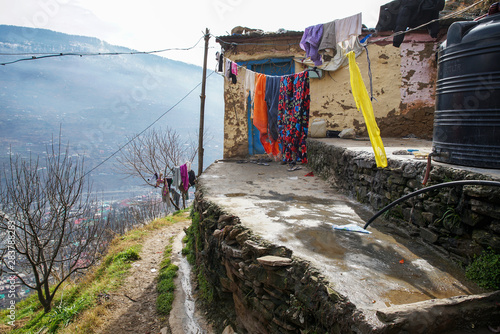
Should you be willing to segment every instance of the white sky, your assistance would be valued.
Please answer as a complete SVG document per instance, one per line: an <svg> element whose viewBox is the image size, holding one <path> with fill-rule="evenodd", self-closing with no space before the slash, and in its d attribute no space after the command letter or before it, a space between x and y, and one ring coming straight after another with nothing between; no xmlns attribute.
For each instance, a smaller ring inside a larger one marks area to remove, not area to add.
<svg viewBox="0 0 500 334"><path fill-rule="evenodd" d="M271 31L276 31L281 28L289 30L303 31L305 27L338 19L362 12L363 16L363 23L372 28L377 24L380 6L391 0L356 0L352 1L318 0L312 2L292 0L285 1L257 0L143 0L136 1L112 0L0 0L0 24L4 24L48 29L71 34L96 37L112 44L124 46L141 51L147 51L171 48L184 48L193 46L203 35L205 28L209 28L211 33L216 36L227 35L234 26L243 26ZM194 50L179 52L166 52L159 55L202 66L203 60L203 40ZM215 52L221 48L211 37L209 55L209 69L215 66Z"/></svg>

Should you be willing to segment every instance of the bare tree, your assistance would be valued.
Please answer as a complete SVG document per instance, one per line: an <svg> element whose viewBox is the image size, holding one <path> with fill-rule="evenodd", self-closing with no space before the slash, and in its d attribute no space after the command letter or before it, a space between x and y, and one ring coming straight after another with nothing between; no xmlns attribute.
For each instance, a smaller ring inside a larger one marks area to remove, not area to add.
<svg viewBox="0 0 500 334"><path fill-rule="evenodd" d="M102 252L105 242L103 238L106 224L95 216L97 209L97 201L92 197L90 184L86 181L83 160L70 158L67 149L62 152L60 140L57 147L53 144L47 150L46 159L35 158L23 159L19 156L11 157L9 165L5 167L3 175L4 181L0 188L0 233L5 237L0 242L3 269L13 274L22 273L26 275L16 275L21 283L37 292L38 298L46 313L51 310L53 298L63 282L75 274L92 266Z"/></svg>
<svg viewBox="0 0 500 334"><path fill-rule="evenodd" d="M140 177L148 186L157 187L158 185L155 175L166 178L173 175L175 167L180 166L188 161L192 162L197 154L197 144L192 140L181 141L180 135L170 128L163 129L152 129L132 140L117 159L118 163L118 169L126 175L134 177ZM184 208L185 206L185 193L181 191ZM170 197L170 201L178 210L179 208Z"/></svg>

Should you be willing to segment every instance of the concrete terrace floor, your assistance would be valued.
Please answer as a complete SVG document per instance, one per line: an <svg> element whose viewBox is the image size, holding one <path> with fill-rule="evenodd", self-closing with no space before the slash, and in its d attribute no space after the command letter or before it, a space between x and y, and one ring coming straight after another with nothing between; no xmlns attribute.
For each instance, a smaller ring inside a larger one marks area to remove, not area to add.
<svg viewBox="0 0 500 334"><path fill-rule="evenodd" d="M379 323L374 313L378 309L425 300L480 293L478 288L468 283L459 269L423 245L391 235L389 230L379 220L368 229L373 234L366 234L334 230L333 225L355 224L361 227L375 212L354 200L335 191L326 181L314 176L306 176L310 171L304 164L300 170L288 171L288 166L273 162L266 164L236 161L218 161L206 169L198 181L204 189L205 199L215 203L229 213L239 217L243 225L252 229L253 233L268 241L291 249L294 255L311 262L333 285L337 291L350 299L365 315L370 322ZM415 139L401 140L383 139L389 159L414 159L413 156L392 155L393 151L404 149L417 149L421 152L431 152L431 142ZM345 147L351 150L361 150L372 153L370 141L358 140L328 139L319 139L328 144ZM497 171L488 169L487 173L499 175Z"/></svg>

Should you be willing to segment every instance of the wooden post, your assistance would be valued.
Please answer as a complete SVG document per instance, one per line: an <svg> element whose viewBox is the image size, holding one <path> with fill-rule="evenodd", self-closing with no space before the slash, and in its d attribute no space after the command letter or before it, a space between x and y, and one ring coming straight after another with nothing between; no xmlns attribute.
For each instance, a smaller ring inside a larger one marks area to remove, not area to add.
<svg viewBox="0 0 500 334"><path fill-rule="evenodd" d="M199 137L198 160L198 176L202 175L203 169L203 162L204 150L203 146L204 124L205 94L207 65L208 49L210 36L208 27L206 28L205 37L205 43L204 56L203 69L202 86L200 98L201 99L200 108L200 118Z"/></svg>

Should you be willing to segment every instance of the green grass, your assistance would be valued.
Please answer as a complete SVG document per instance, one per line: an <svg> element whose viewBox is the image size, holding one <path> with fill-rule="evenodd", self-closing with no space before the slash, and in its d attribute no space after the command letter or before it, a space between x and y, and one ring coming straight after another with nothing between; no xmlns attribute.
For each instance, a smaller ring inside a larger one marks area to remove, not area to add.
<svg viewBox="0 0 500 334"><path fill-rule="evenodd" d="M202 299L209 303L213 301L214 295L214 290L212 286L206 279L202 271L203 270L199 270L197 277L200 290Z"/></svg>
<svg viewBox="0 0 500 334"><path fill-rule="evenodd" d="M77 333L82 334L95 332L95 328L102 324L108 311L108 305L104 297L119 290L131 267L131 263L139 259L143 241L150 233L167 226L188 219L184 213L188 210L184 210L174 215L156 220L142 227L130 231L124 235L118 236L111 241L106 255L101 262L77 282L71 281L59 289L54 300L52 310L45 315L36 294L32 294L16 305L16 319L14 328L8 325L8 310L0 311L0 333L18 334L45 333ZM176 274L177 268L169 263L170 259L165 257L160 274L167 278ZM161 286L162 291L171 291L172 286L163 282ZM162 300L161 305L167 304L170 297L166 293ZM167 268L162 268L167 264Z"/></svg>
<svg viewBox="0 0 500 334"><path fill-rule="evenodd" d="M199 229L200 217L199 213L196 212L192 214L192 223L190 227L186 231L186 235L183 239L183 241L186 245L182 250L182 254L186 256L187 260L191 265L195 265L196 259L196 247L201 248L201 239L199 235Z"/></svg>
<svg viewBox="0 0 500 334"><path fill-rule="evenodd" d="M95 305L97 295L101 292L106 292L114 291L122 282L130 266L131 260L125 260L123 254L138 254L137 250L141 245L136 245L134 249L130 248L123 251L114 256L108 254L101 265L90 275L96 279L92 282L86 280L78 284L73 282L68 283L57 295L53 302L52 310L45 315L35 293L17 306L18 314L16 311L16 324L22 324L22 327L10 331L10 333L37 333L41 331L45 333L57 333L60 329L69 325L79 313ZM2 319L6 318L2 311ZM0 329L7 332L5 327Z"/></svg>
<svg viewBox="0 0 500 334"><path fill-rule="evenodd" d="M186 245L182 250L182 254L186 256L187 261L193 266L194 266L197 273L197 278L200 290L200 295L202 299L209 303L213 301L214 297L214 290L211 284L207 281L203 272L203 268L199 266L196 266L196 252L202 248L201 239L199 228L200 220L200 216L198 212L194 212L191 214L192 222L191 226L186 230L186 235L183 239L183 241Z"/></svg>
<svg viewBox="0 0 500 334"><path fill-rule="evenodd" d="M170 315L169 314L172 309L172 306L174 298L174 293L175 287L174 280L177 275L178 267L171 263L172 247L173 237L172 237L169 244L166 247L163 254L163 260L161 263L161 268L158 277L157 289L158 295L156 305L158 313L164 316Z"/></svg>

